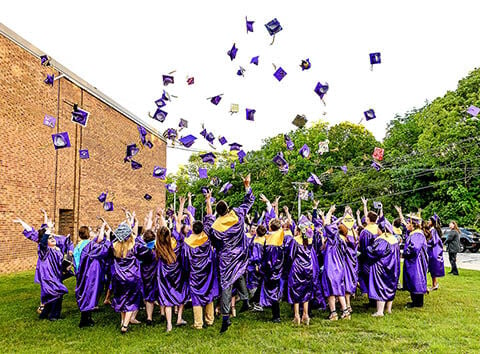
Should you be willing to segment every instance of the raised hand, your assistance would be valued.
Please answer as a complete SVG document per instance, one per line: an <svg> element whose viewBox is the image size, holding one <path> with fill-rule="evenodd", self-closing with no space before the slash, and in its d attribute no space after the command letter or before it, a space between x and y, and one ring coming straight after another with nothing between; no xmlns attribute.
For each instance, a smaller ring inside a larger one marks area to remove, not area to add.
<svg viewBox="0 0 480 354"><path fill-rule="evenodd" d="M268 203L269 201L263 193L261 193L259 197L261 198L259 199L265 203Z"/></svg>
<svg viewBox="0 0 480 354"><path fill-rule="evenodd" d="M250 187L251 177L250 172L244 179L242 176L242 178L244 185L245 188L249 188Z"/></svg>
<svg viewBox="0 0 480 354"><path fill-rule="evenodd" d="M319 202L318 200L313 200L313 208L316 209L318 208Z"/></svg>
<svg viewBox="0 0 480 354"><path fill-rule="evenodd" d="M361 197L362 204L365 206L367 205L368 199L367 199L363 197Z"/></svg>

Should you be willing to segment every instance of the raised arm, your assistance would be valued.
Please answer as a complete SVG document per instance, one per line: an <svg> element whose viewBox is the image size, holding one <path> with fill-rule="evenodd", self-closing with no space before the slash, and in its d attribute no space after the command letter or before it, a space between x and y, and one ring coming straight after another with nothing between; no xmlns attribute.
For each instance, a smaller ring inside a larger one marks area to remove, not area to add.
<svg viewBox="0 0 480 354"><path fill-rule="evenodd" d="M356 213L357 223L357 227L362 226L361 216L361 212L359 208Z"/></svg>
<svg viewBox="0 0 480 354"><path fill-rule="evenodd" d="M206 215L213 215L212 207L211 202L211 193L212 192L208 191L205 196L206 200Z"/></svg>
<svg viewBox="0 0 480 354"><path fill-rule="evenodd" d="M275 214L278 218L279 214L279 201L281 197L282 196L277 196L275 199L274 203L272 205L274 209Z"/></svg>
<svg viewBox="0 0 480 354"><path fill-rule="evenodd" d="M364 217L366 218L368 213L368 208L367 203L368 205L368 199L367 199L363 197L361 197L361 199L363 206Z"/></svg>
<svg viewBox="0 0 480 354"><path fill-rule="evenodd" d="M180 233L182 224L182 220L184 211L185 201L186 203L186 198L182 196L180 196L179 199L179 208L175 225L176 229L177 232Z"/></svg>
<svg viewBox="0 0 480 354"><path fill-rule="evenodd" d="M394 207L397 211L402 224L404 225L408 225L407 224L404 218L401 207L399 206L394 206Z"/></svg>
<svg viewBox="0 0 480 354"><path fill-rule="evenodd" d="M19 218L17 218L13 220L14 223L18 223L19 224L23 227L25 231L29 232L33 231L33 227L32 227L22 220Z"/></svg>
<svg viewBox="0 0 480 354"><path fill-rule="evenodd" d="M105 229L107 225L107 224L105 220L101 220L103 221L98 235L96 243L98 244L102 242L104 240L105 234Z"/></svg>
<svg viewBox="0 0 480 354"><path fill-rule="evenodd" d="M249 173L245 178L242 178L244 185L246 193L243 203L239 206L238 210L242 212L244 216L245 215L247 214L253 205L255 198L253 195L252 190L250 186L250 183L251 177Z"/></svg>

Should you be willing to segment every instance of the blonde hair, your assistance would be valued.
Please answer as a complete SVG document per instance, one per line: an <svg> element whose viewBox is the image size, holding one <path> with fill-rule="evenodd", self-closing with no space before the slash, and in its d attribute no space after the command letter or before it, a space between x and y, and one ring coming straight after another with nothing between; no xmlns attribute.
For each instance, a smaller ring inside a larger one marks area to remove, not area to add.
<svg viewBox="0 0 480 354"><path fill-rule="evenodd" d="M132 249L134 247L135 243L135 236L132 234L127 240L122 242L120 241L116 241L113 243L113 247L114 255L116 258L125 258L127 255L128 251Z"/></svg>
<svg viewBox="0 0 480 354"><path fill-rule="evenodd" d="M460 231L458 227L458 225L456 221L452 220L451 222L454 226L454 230L458 232L459 234L460 232Z"/></svg>

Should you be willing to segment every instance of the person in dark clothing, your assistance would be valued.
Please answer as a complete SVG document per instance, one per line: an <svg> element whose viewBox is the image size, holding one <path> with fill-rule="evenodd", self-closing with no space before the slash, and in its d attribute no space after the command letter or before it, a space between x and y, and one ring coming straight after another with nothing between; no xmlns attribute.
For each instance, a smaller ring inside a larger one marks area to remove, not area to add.
<svg viewBox="0 0 480 354"><path fill-rule="evenodd" d="M449 225L450 230L446 234L445 245L449 254L449 259L451 266L451 270L448 274L459 275L457 267L456 262L457 253L460 252L460 231L456 222L452 220Z"/></svg>

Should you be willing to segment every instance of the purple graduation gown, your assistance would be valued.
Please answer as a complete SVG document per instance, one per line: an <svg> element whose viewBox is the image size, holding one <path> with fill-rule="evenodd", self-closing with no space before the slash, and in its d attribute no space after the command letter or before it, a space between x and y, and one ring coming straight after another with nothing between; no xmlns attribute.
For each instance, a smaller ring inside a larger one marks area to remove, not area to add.
<svg viewBox="0 0 480 354"><path fill-rule="evenodd" d="M359 265L358 280L360 287L362 293L368 293L369 274L370 266L368 262L367 247L372 245L374 240L378 235L378 226L375 224L368 224L361 232L359 236L359 249L360 254L358 258Z"/></svg>
<svg viewBox="0 0 480 354"><path fill-rule="evenodd" d="M294 238L289 247L289 256L291 265L288 280L288 302L292 304L299 303L303 303L311 300L315 297L316 284L318 287L319 275L319 267L316 253L312 243L313 239L309 239L309 244L304 247L302 236Z"/></svg>
<svg viewBox="0 0 480 354"><path fill-rule="evenodd" d="M390 234L382 234L375 239L373 245L367 247L367 256L371 265L369 274L368 295L369 299L377 300L386 302L394 299L396 293L398 281L400 274L400 250L397 238Z"/></svg>
<svg viewBox="0 0 480 354"><path fill-rule="evenodd" d="M185 263L185 267L188 273L188 285L192 302L192 306L204 306L210 304L219 293L217 270L215 262L215 255L211 243L206 234L203 232L199 235L192 234L184 240L183 249Z"/></svg>
<svg viewBox="0 0 480 354"><path fill-rule="evenodd" d="M176 255L176 261L170 264L166 264L162 259L158 259L157 264L157 278L158 300L161 306L178 306L184 304L188 298L188 274L184 269L182 256L183 242L183 236L175 230L175 224L172 233L172 246Z"/></svg>
<svg viewBox="0 0 480 354"><path fill-rule="evenodd" d="M426 239L422 231L417 229L408 235L405 241L403 256L404 257L403 278L403 286L405 290L415 294L425 294L427 291L427 281L428 259Z"/></svg>
<svg viewBox="0 0 480 354"><path fill-rule="evenodd" d="M264 253L261 267L261 271L263 278L260 295L260 306L271 306L273 302L277 302L282 299L283 291L283 283L282 279L285 254L284 243L284 233L283 228L267 236L264 248Z"/></svg>
<svg viewBox="0 0 480 354"><path fill-rule="evenodd" d="M325 226L326 242L325 248L323 253L324 255L324 268L321 279L323 292L325 297L334 296L345 296L345 271L344 244L338 233L338 229L336 224L333 224Z"/></svg>
<svg viewBox="0 0 480 354"><path fill-rule="evenodd" d="M83 249L80 255L80 260L79 264L76 268L76 283L75 294L78 306L81 312L91 311L97 306L98 300L102 290L103 278L102 260L108 256L109 252L110 242L104 239L101 243L97 243L97 238L88 241L88 244Z"/></svg>
<svg viewBox="0 0 480 354"><path fill-rule="evenodd" d="M431 228L430 233L431 231L431 239L427 242L428 260L429 258L428 266L428 270L433 278L443 277L445 274L443 254L443 245L442 241L437 232L436 228Z"/></svg>
<svg viewBox="0 0 480 354"><path fill-rule="evenodd" d="M247 269L247 287L249 290L257 288L260 286L262 279L260 272L261 263L263 258L263 252L265 240L265 237L261 237L255 236L251 245L249 253L249 259ZM257 268L259 269L257 272Z"/></svg>
<svg viewBox="0 0 480 354"><path fill-rule="evenodd" d="M358 246L353 235L347 235L346 240L342 240L345 244L344 248L345 274L345 289L346 293L355 294L357 286L358 280L358 269L357 248Z"/></svg>
<svg viewBox="0 0 480 354"><path fill-rule="evenodd" d="M140 237L136 237L134 247L128 251L125 258L120 258L114 257L111 267L112 275L112 285L113 295L112 306L116 312L126 312L138 310L143 298L143 287L140 269L140 260L149 256L151 251L146 245Z"/></svg>
<svg viewBox="0 0 480 354"><path fill-rule="evenodd" d="M204 230L217 248L219 263L220 280L221 290L226 289L232 286L238 278L245 274L248 263L248 248L244 230L245 217L255 200L251 188L248 189L243 202L238 208L234 208L224 216L220 217L216 220L212 215L207 215L204 220Z"/></svg>
<svg viewBox="0 0 480 354"><path fill-rule="evenodd" d="M158 298L156 283L157 261L155 256L154 251L155 240L146 243L146 246L153 251L149 253L148 256L143 258L140 267L143 286L144 300L148 302L155 302Z"/></svg>
<svg viewBox="0 0 480 354"><path fill-rule="evenodd" d="M63 252L57 247L53 248L49 247L45 244L44 245L40 242L38 246L38 251L39 261L37 264L37 274L41 289L41 303L45 305L60 298L65 294L69 291L62 282L62 270Z"/></svg>

